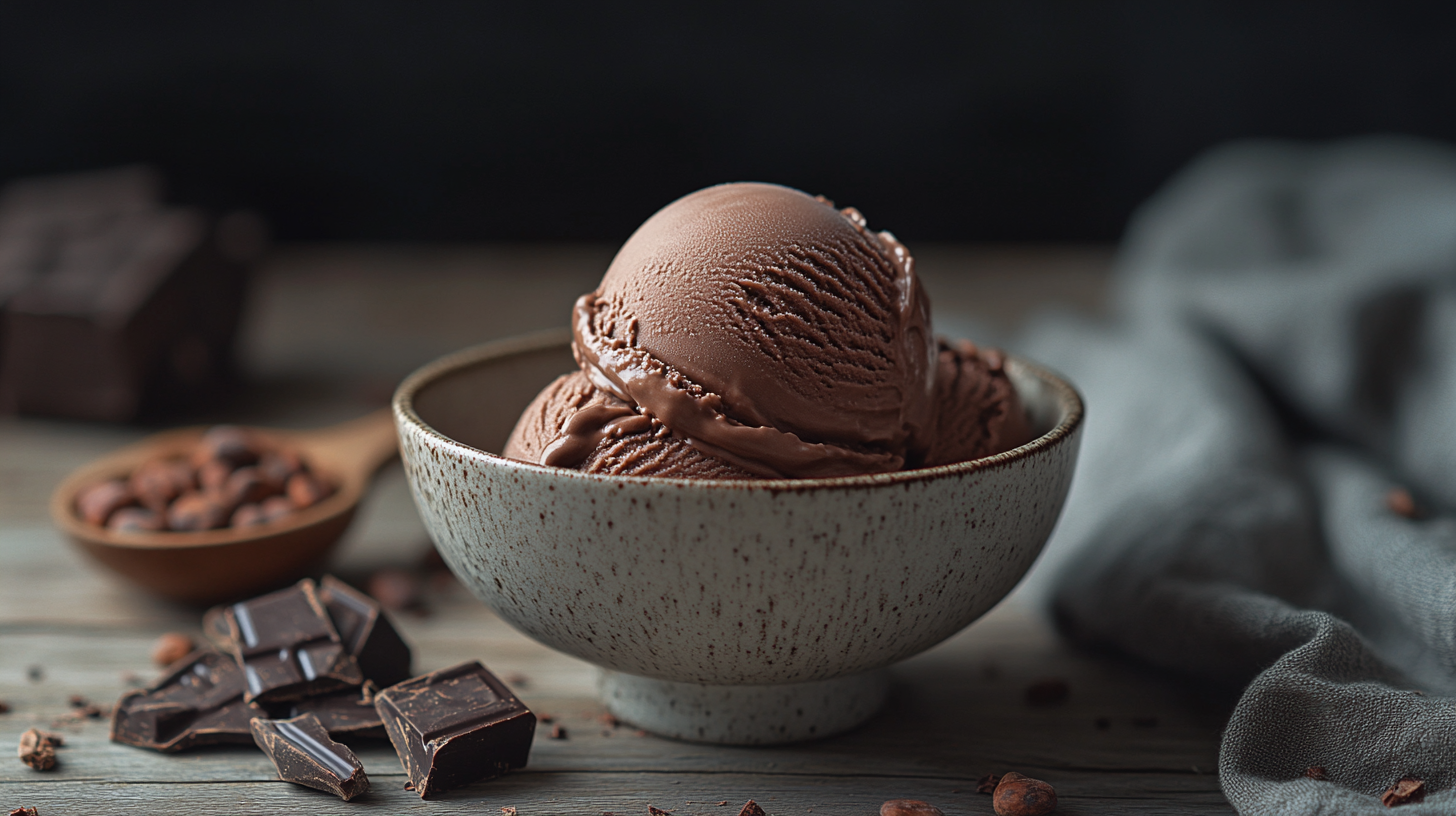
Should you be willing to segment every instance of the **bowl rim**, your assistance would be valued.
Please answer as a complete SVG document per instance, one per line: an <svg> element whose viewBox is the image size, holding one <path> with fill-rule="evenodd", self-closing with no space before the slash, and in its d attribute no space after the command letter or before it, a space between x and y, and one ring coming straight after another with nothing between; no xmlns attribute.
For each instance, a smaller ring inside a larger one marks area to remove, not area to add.
<svg viewBox="0 0 1456 816"><path fill-rule="evenodd" d="M933 480L999 469L1059 445L1078 431L1085 417L1084 400L1069 380L1045 367L1013 354L1005 354L1007 364L1040 380L1051 389L1063 413L1061 420L1045 433L1017 447L991 456L947 464L892 472L821 478L727 480L597 474L524 462L486 451L448 437L423 420L415 410L414 399L424 388L448 376L498 359L570 345L571 330L562 328L523 334L470 346L442 356L411 373L398 386L391 404L402 436L407 427L442 446L500 467L566 480L579 480L606 485L629 484L691 490L769 490L775 492L875 487Z"/></svg>

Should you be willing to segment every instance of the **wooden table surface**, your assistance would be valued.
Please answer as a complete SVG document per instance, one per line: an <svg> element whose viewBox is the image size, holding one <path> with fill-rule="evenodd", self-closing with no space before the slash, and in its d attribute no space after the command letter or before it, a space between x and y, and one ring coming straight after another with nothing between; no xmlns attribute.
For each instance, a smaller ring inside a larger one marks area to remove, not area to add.
<svg viewBox="0 0 1456 816"><path fill-rule="evenodd" d="M874 814L887 798L923 798L950 814L991 814L991 798L974 791L981 775L1017 770L1055 785L1064 814L1230 812L1215 775L1218 739L1229 701L1113 657L1079 653L1063 643L1020 592L954 638L894 668L895 685L886 708L861 729L839 737L782 748L731 748L670 741L602 724L590 666L525 639L449 580L427 590L426 613L397 616L421 672L475 657L506 677L535 712L554 715L568 734L560 741L539 730L528 769L424 802L402 788L405 777L388 743L365 744L359 752L375 788L353 804L276 780L267 758L250 747L225 747L169 756L108 742L105 720L62 721L74 693L108 706L138 676L151 678L150 644L167 630L198 632L199 611L158 602L122 584L71 548L50 526L44 509L51 487L73 467L153 429L0 418L0 697L12 710L0 716L0 746L16 746L21 731L34 726L66 734L57 772L36 773L15 759L0 762L0 813L29 805L45 816L62 814L389 813L489 814L513 806L522 814L645 814L649 805L679 814L734 814L751 797L772 814ZM611 255L611 247L449 248L334 246L286 248L274 254L252 290L240 353L250 380L246 389L207 420L306 428L349 418L384 404L395 383L418 364L464 345L564 323L573 297L593 286ZM993 249L943 246L918 249L917 260L942 325L1011 330L1035 309L1048 305L1094 313L1101 309L1110 252L1098 247ZM356 584L378 567L415 565L430 547L397 465L384 470L329 569ZM1037 707L1024 699L1027 685L1043 678L1063 678L1072 691L1063 704Z"/></svg>

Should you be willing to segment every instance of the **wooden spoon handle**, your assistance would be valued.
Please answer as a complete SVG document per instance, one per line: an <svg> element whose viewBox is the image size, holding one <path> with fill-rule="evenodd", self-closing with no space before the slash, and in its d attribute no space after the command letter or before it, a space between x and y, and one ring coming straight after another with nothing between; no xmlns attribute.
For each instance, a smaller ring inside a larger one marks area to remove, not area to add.
<svg viewBox="0 0 1456 816"><path fill-rule="evenodd" d="M348 473L367 477L396 456L398 452L398 439L391 408L383 408L354 420L304 434L300 440L309 455L321 461L328 462Z"/></svg>

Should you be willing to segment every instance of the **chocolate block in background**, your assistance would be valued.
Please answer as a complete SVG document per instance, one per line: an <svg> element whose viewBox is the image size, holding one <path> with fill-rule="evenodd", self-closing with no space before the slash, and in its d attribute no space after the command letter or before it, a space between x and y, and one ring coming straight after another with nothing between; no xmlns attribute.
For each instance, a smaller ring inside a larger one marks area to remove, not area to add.
<svg viewBox="0 0 1456 816"><path fill-rule="evenodd" d="M220 394L233 374L233 345L246 286L246 268L261 255L267 233L258 217L235 213L215 222L196 210L162 205L157 173L135 167L97 173L16 181L0 190L0 412L36 414L94 420L127 421L144 412L169 411L201 403Z"/></svg>
<svg viewBox="0 0 1456 816"><path fill-rule="evenodd" d="M370 784L360 762L350 749L332 740L317 718L309 714L285 720L254 719L250 722L254 741L273 763L282 780L331 793L347 801L369 791Z"/></svg>
<svg viewBox="0 0 1456 816"><path fill-rule="evenodd" d="M225 613L236 660L242 667L246 689L244 698L250 702L270 703L293 700L361 685L364 679L354 658L347 651L319 598L313 580L305 579L294 586L227 607Z"/></svg>
<svg viewBox="0 0 1456 816"><path fill-rule="evenodd" d="M316 587L317 595L346 648L358 663L362 676L379 687L390 686L411 676L411 651L377 601L331 575L325 575ZM204 613L202 628L207 639L220 651L233 652L236 646L226 618L227 606L217 606Z"/></svg>
<svg viewBox="0 0 1456 816"><path fill-rule="evenodd" d="M495 777L526 765L535 730L536 717L503 683L478 662L469 662L414 678L379 692L374 701L393 745L417 794L422 798L484 778Z"/></svg>
<svg viewBox="0 0 1456 816"><path fill-rule="evenodd" d="M127 693L118 703L113 714L110 737L113 741L161 751L174 752L197 746L227 743L246 744L252 742L250 719L267 716L262 707L243 701L245 686L243 672L232 657L209 650L200 650L173 664L161 678L148 688Z"/></svg>
<svg viewBox="0 0 1456 816"><path fill-rule="evenodd" d="M322 578L318 588L318 594L349 652L356 658L363 676L382 688L391 686L411 676L411 652L378 603L374 599L329 574Z"/></svg>

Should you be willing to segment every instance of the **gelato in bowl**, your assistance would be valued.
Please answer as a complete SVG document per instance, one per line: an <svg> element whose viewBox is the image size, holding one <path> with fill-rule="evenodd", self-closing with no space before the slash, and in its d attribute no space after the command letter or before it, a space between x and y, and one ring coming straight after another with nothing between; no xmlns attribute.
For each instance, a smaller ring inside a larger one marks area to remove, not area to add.
<svg viewBox="0 0 1456 816"><path fill-rule="evenodd" d="M888 691L886 668L941 642L977 619L1007 594L1031 566L1051 532L1071 483L1084 411L1076 389L1052 372L1010 355L1004 363L1034 434L1032 440L996 455L934 467L829 478L718 480L603 475L506 459L500 455L523 410L547 384L576 368L567 330L522 337L466 349L425 366L402 383L392 403L407 477L423 520L450 569L487 605L524 634L602 668L599 690L608 709L620 719L664 736L717 743L770 744L827 736L854 727L875 713Z"/></svg>

